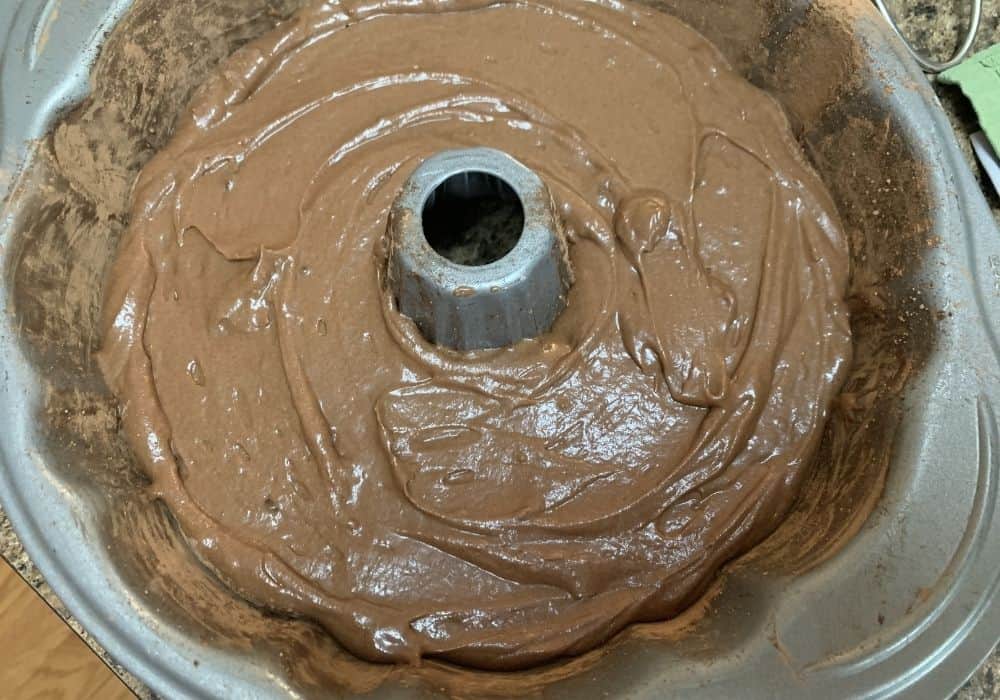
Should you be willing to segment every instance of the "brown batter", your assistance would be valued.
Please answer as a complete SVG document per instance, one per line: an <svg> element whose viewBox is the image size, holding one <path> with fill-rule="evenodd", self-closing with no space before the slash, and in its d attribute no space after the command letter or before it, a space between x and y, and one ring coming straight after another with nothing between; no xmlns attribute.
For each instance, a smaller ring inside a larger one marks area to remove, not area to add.
<svg viewBox="0 0 1000 700"><path fill-rule="evenodd" d="M263 606L316 619L353 652L370 660L414 663L431 656L485 668L520 668L594 647L630 622L668 618L693 603L724 563L749 549L780 524L796 495L851 356L846 304L847 245L826 190L802 157L778 105L739 77L703 38L668 16L624 2L371 1L318 3L231 57L196 94L170 145L147 165L135 190L131 227L106 291L104 373L122 400L124 428L153 482L201 557L234 589ZM399 187L423 159L442 149L484 145L507 151L540 174L552 191L565 223L575 280L565 312L549 335L502 350L463 355L432 346L395 307L384 286L386 217Z"/></svg>

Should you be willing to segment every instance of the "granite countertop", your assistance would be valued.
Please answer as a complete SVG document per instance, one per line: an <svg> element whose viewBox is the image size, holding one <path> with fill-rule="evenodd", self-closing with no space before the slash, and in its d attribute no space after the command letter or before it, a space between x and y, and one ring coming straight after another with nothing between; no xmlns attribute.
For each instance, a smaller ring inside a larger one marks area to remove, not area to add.
<svg viewBox="0 0 1000 700"><path fill-rule="evenodd" d="M965 27L972 0L886 0L897 16L901 28L914 44L936 57L944 57L952 51ZM115 664L68 613L24 552L4 513L0 509L0 553L22 576L121 677L142 698L150 698L150 693L133 677ZM976 130L976 116L958 88L937 85L936 90L959 136L959 141L982 184L986 176L974 158L967 136ZM980 670L951 700L1000 700L1000 647L998 647ZM977 51L1000 42L1000 0L983 0L983 24L976 46ZM984 183L988 201L1000 225L1000 196Z"/></svg>

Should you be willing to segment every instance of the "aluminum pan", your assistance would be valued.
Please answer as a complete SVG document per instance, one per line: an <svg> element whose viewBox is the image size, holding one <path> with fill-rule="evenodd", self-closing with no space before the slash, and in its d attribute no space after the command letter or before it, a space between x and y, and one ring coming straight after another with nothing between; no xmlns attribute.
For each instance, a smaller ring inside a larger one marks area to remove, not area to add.
<svg viewBox="0 0 1000 700"><path fill-rule="evenodd" d="M550 688L550 697L592 696L597 689L613 690L620 697L657 697L688 692L704 698L759 697L943 697L962 683L996 644L1000 625L1000 519L996 514L1000 476L1000 439L994 407L1000 405L1000 273L1000 235L955 142L954 134L919 70L880 22L862 18L855 29L869 56L872 84L869 96L892 112L925 171L930 227L942 244L928 253L921 272L934 286L928 295L953 314L940 322L936 350L906 392L906 409L882 503L857 537L834 558L798 578L776 582L744 568L730 574L706 634L720 651L706 659L661 645L633 645L626 662L603 664L587 675ZM56 370L28 352L17 330L11 295L24 197L11 197L0 218L0 297L4 312L0 317L0 499L30 556L69 610L115 659L164 697L285 697L309 692L292 684L276 659L264 652L240 653L204 641L196 626L163 611L162 601L147 597L108 548L107 516L114 496L87 481L68 477L41 426L46 374ZM0 6L0 27L8 27L0 55L0 184L28 157L28 139L40 137L62 108L86 94L87 73L103 34L127 10L128 0L95 0L70 6L51 0L25 0ZM393 685L382 687L382 697L417 697L422 691ZM881 598L888 609L887 626L876 625L871 601ZM19 184L23 193L42 185L26 176Z"/></svg>

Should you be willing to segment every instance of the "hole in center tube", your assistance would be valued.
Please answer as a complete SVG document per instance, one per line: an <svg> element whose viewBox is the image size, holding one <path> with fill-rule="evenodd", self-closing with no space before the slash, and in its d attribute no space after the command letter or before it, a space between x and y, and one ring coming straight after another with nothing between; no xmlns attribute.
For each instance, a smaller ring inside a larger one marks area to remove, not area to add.
<svg viewBox="0 0 1000 700"><path fill-rule="evenodd" d="M513 188L503 179L485 172L465 171L451 176L435 188L425 203L422 213L423 232L431 247L438 253L454 263L466 266L484 266L500 260L512 251L520 239L523 232L525 217L522 203Z"/></svg>

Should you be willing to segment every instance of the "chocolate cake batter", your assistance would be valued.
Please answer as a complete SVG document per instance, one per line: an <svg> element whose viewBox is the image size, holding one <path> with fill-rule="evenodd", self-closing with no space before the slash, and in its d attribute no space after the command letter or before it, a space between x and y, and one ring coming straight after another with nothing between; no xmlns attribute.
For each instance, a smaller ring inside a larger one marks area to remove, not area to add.
<svg viewBox="0 0 1000 700"><path fill-rule="evenodd" d="M851 358L846 304L847 244L826 191L799 151L779 106L731 71L715 48L676 20L625 2L344 1L319 2L233 55L195 95L170 144L147 165L134 192L132 224L106 289L103 371L123 403L123 425L152 482L199 554L234 590L264 607L317 620L351 651L370 660L411 663L430 656L483 668L516 669L592 648L631 622L668 619L696 600L722 565L759 542L783 520L805 476L826 415ZM485 145L506 151L541 174L559 206L575 280L565 311L550 334L507 349L464 354L433 346L396 308L385 283L386 218L398 190L421 161L439 150Z"/></svg>

